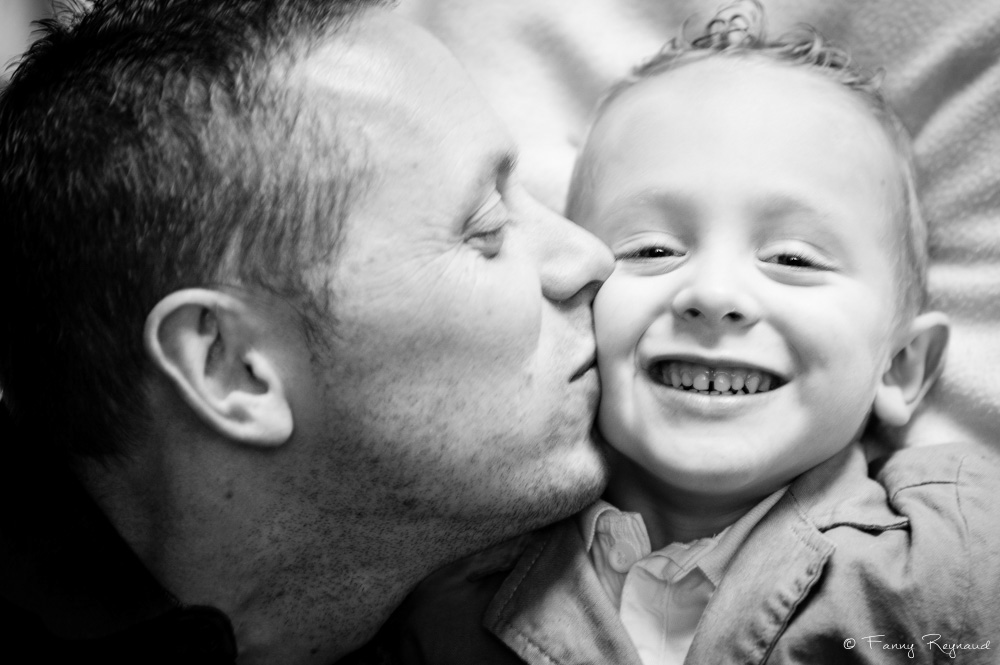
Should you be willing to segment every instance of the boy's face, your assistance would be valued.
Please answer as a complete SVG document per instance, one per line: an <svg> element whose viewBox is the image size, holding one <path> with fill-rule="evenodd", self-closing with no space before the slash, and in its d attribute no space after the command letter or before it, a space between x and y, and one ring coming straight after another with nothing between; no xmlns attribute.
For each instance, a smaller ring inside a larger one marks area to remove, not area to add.
<svg viewBox="0 0 1000 665"><path fill-rule="evenodd" d="M609 244L616 255L616 269L594 302L602 392L600 430L616 448L676 491L754 500L843 449L859 433L895 347L896 282L889 239L896 230L891 213L900 191L896 159L879 125L848 93L813 73L758 60L699 62L639 84L614 101L595 127L584 153L591 183L576 204L577 221Z"/></svg>

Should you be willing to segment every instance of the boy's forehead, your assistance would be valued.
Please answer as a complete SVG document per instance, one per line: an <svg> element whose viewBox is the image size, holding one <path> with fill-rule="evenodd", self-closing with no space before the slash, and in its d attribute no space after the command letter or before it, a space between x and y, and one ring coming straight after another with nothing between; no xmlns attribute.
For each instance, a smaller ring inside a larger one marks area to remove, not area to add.
<svg viewBox="0 0 1000 665"><path fill-rule="evenodd" d="M850 89L818 72L805 67L773 60L763 56L749 53L736 55L718 55L687 62L634 83L611 100L597 119L597 127L618 121L629 122L650 112L649 103L661 104L663 108L679 104L686 108L706 111L705 122L738 120L741 112L751 112L766 107L777 119L783 116L795 116L805 112L843 120L848 119L868 125L869 129L878 130L878 124L871 112ZM691 115L703 116L700 112Z"/></svg>
<svg viewBox="0 0 1000 665"><path fill-rule="evenodd" d="M693 169L700 158L718 170L742 169L766 186L767 172L753 172L758 166L773 172L776 160L802 164L803 169L830 170L833 175L849 175L853 167L868 168L878 181L896 180L899 160L885 131L873 114L853 92L820 73L753 55L714 57L686 64L638 82L609 101L594 124L583 153L580 175L598 187L603 183L615 189L629 181L636 185L644 176L655 177L661 164L690 162Z"/></svg>

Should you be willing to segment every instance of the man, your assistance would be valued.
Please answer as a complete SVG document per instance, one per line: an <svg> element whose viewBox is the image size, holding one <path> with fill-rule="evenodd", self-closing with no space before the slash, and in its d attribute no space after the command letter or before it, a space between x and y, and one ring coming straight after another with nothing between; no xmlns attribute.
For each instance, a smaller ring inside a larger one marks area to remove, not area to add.
<svg viewBox="0 0 1000 665"><path fill-rule="evenodd" d="M443 47L375 2L191 2L104 3L45 35L25 59L0 101L0 144L5 323L0 324L0 382L18 430L3 526L1 588L10 605L5 641L33 638L40 657L86 654L111 662L329 663L363 643L420 578L450 560L567 515L593 501L604 481L603 463L589 435L597 394L590 302L612 265L607 251L592 237L535 202L518 183L513 142Z"/></svg>

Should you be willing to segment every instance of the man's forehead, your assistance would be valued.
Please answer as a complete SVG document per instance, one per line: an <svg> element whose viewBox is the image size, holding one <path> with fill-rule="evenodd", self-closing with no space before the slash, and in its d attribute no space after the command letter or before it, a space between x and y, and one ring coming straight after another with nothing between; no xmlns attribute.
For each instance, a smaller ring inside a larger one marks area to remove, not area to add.
<svg viewBox="0 0 1000 665"><path fill-rule="evenodd" d="M367 138L371 158L383 157L398 165L406 161L409 148L411 160L422 161L419 153L432 150L450 153L447 160L471 168L469 160L479 162L484 154L508 151L512 148L510 135L479 93L470 77L444 45L417 25L383 10L372 10L362 15L343 33L311 50L308 56L295 65L289 84L299 87L307 103L315 108L322 124L330 123L324 130Z"/></svg>
<svg viewBox="0 0 1000 665"><path fill-rule="evenodd" d="M444 46L420 27L383 9L372 9L358 16L347 29L311 50L308 57L294 67L292 78L309 86L311 91L318 92L325 89L343 99L364 99L385 106L404 97L409 89L424 85L432 78L438 85L452 81L455 88L464 80L464 72Z"/></svg>

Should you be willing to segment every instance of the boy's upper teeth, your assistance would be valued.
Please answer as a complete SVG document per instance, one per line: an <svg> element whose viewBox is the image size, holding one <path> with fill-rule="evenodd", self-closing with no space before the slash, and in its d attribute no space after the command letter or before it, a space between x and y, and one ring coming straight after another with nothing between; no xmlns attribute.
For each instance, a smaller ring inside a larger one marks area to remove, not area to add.
<svg viewBox="0 0 1000 665"><path fill-rule="evenodd" d="M762 370L744 367L711 367L700 364L677 361L662 361L654 364L651 371L653 378L664 385L678 389L710 395L742 395L766 392L781 386L781 381L777 376Z"/></svg>

